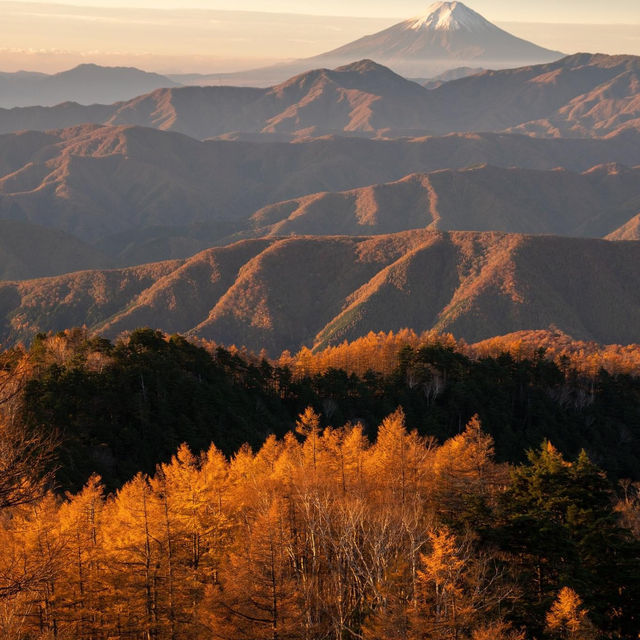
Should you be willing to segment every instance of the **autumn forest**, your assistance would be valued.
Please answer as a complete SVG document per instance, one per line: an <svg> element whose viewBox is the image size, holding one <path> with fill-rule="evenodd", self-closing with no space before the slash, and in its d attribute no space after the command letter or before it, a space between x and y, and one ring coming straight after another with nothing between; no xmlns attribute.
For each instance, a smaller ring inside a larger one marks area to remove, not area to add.
<svg viewBox="0 0 640 640"><path fill-rule="evenodd" d="M558 2L551 0L428 0L306 0L0 0L0 344L0 640L640 640L640 4L637 0Z"/></svg>
<svg viewBox="0 0 640 640"><path fill-rule="evenodd" d="M0 477L0 637L10 639L245 639L488 640L636 638L640 622L640 498L637 439L640 428L640 355L632 348L600 347L554 334L516 335L470 346L439 334L376 334L320 352L303 351L273 360L244 351L141 329L113 343L78 329L38 338L29 349L4 351L2 373L2 473Z"/></svg>

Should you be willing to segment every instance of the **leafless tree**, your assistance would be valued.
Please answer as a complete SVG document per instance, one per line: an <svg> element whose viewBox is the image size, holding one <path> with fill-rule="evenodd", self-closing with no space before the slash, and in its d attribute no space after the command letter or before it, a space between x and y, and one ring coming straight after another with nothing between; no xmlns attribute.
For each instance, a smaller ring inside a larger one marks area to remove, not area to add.
<svg viewBox="0 0 640 640"><path fill-rule="evenodd" d="M37 503L53 485L55 473L55 456L58 440L52 432L48 434L25 427L17 417L21 394L28 379L30 369L27 357L23 355L17 363L0 363L0 518L11 518L15 508ZM5 556L0 564L0 600L15 597L30 590L33 586L47 579L52 570L51 563L42 558L32 562L22 562L15 558L11 559Z"/></svg>
<svg viewBox="0 0 640 640"><path fill-rule="evenodd" d="M17 362L0 362L0 513L6 509L35 502L52 486L55 472L55 455L58 439L55 434L26 428L17 417L22 392L30 374L31 369L28 356L22 355Z"/></svg>
<svg viewBox="0 0 640 640"><path fill-rule="evenodd" d="M45 434L25 429L2 420L0 424L0 512L5 509L35 502L52 486L55 470L54 461L57 438L52 434Z"/></svg>

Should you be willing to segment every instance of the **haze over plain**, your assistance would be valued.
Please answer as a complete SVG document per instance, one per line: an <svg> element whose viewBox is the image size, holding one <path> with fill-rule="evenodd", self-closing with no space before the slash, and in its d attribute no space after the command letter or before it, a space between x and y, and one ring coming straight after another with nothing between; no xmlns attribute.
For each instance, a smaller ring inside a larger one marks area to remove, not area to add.
<svg viewBox="0 0 640 640"><path fill-rule="evenodd" d="M215 73L239 70L286 59L314 56L390 26L410 16L424 14L429 3L411 0L391 4L374 0L358 0L347 3L282 2L269 4L268 13L263 2L235 3L231 12L227 2L191 0L187 3L138 1L134 3L77 0L73 3L12 1L0 3L3 20L3 41L0 47L0 71L33 70L50 72L61 71L84 62L114 65L136 66L161 73ZM533 1L480 0L471 6L497 25L516 35L548 48L573 53L579 51L640 54L640 9L636 0L618 0L604 4L595 0Z"/></svg>

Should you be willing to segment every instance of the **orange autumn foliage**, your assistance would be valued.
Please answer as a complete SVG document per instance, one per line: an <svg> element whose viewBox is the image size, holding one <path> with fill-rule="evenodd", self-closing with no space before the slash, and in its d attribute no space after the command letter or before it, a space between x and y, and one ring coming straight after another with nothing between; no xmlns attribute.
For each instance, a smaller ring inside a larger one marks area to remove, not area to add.
<svg viewBox="0 0 640 640"><path fill-rule="evenodd" d="M184 446L151 477L139 474L114 495L105 496L99 478L93 476L82 492L59 499L49 494L36 504L21 507L0 522L0 535L4 550L0 574L15 572L26 562L44 561L45 568L27 593L16 593L8 599L15 615L0 624L4 637L171 640L340 638L360 628L368 639L403 619L404 629L398 640L418 638L431 623L433 605L442 608L442 627L470 633L482 627L483 613L499 620L499 608L510 596L503 576L488 573L491 560L477 550L472 536L459 537L441 525L453 489L480 496L497 488L483 481L504 474L506 468L492 460L492 443L476 419L461 436L440 446L407 430L400 409L383 421L376 442L369 442L359 424L320 430L317 414L307 409L299 419L297 431L280 440L270 437L257 453L245 446L229 461L214 446L199 455ZM444 469L443 455L451 461Z"/></svg>

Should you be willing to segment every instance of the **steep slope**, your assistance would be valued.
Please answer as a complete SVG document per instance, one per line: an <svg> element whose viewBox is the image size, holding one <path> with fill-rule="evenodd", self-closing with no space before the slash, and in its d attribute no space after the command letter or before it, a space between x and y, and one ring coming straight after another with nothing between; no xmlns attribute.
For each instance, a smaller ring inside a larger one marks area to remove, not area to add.
<svg viewBox="0 0 640 640"><path fill-rule="evenodd" d="M438 232L421 230L376 237L309 237L247 241L203 252L191 259L116 271L98 271L0 285L0 341L11 343L44 331L85 324L110 336L142 324L208 338L224 343L244 344L253 349L267 348L272 354L306 345L332 344L376 331L409 327L418 331L437 328L473 342L513 331L544 329L552 325L576 338L621 344L640 341L640 242L613 242L540 236L507 235L498 233Z"/></svg>
<svg viewBox="0 0 640 640"><path fill-rule="evenodd" d="M350 196L323 196L305 215L285 222L299 205L285 201L320 192L338 192L398 180L409 174L486 164L542 170L563 166L580 171L601 163L640 165L640 135L631 132L605 140L549 140L510 135L481 134L389 141L330 138L295 144L212 141L203 143L182 135L137 127L86 126L45 133L29 132L0 136L0 218L61 230L95 246L120 266L187 257L208 247L233 239L239 233L255 234L257 228L284 222L280 233L385 233L430 224L420 208L424 195L418 181L370 190L373 199L359 198L359 217L374 216L366 225L354 224ZM605 169L588 179L561 172L545 175L484 169L469 173L446 173L438 178L440 204L437 213L453 227L603 235L624 224L640 207L633 211L634 176L624 169ZM585 220L601 207L607 226L582 229L563 222L573 215L561 209L572 194L574 210L580 206L581 188L588 194L581 217ZM500 220L498 214L507 207L522 207L522 215ZM262 213L250 220L255 212L271 203L282 203ZM457 185L462 181L469 186L465 199ZM515 179L519 189L511 193L507 182ZM547 210L558 212L558 219L550 218ZM95 261L77 267L95 268Z"/></svg>
<svg viewBox="0 0 640 640"><path fill-rule="evenodd" d="M636 64L628 70L577 97L543 120L525 123L511 129L515 132L537 135L576 135L580 136L597 135L604 135L625 129L640 127L640 65Z"/></svg>
<svg viewBox="0 0 640 640"><path fill-rule="evenodd" d="M628 221L618 229L607 235L607 239L612 240L617 240L621 241L630 240L634 241L636 240L640 240L640 213L639 213Z"/></svg>
<svg viewBox="0 0 640 640"><path fill-rule="evenodd" d="M271 242L264 240L234 244L230 246L202 252L160 278L151 286L140 294L130 305L124 307L101 325L101 330L114 335L130 326L155 326L162 319L164 332L184 332L186 327L191 327L197 319L205 318L209 314L212 302L220 299L235 282L245 265L270 246Z"/></svg>
<svg viewBox="0 0 640 640"><path fill-rule="evenodd" d="M160 279L178 268L182 264L179 260L112 271L83 271L56 277L16 282L0 282L0 314L2 318L2 333L0 339L5 344L29 340L40 331L57 330L65 326L90 326L100 323L128 306L140 294Z"/></svg>
<svg viewBox="0 0 640 640"><path fill-rule="evenodd" d="M396 182L372 186L339 193L321 193L264 207L252 216L255 234L261 236L344 234L383 234L418 228L485 231L494 230L517 233L539 233L585 237L601 237L611 233L636 214L640 207L640 169L628 169L619 165L603 165L580 174L564 170L540 171L501 168L486 166L464 170L444 170L427 174L413 174Z"/></svg>
<svg viewBox="0 0 640 640"><path fill-rule="evenodd" d="M424 121L422 111L424 107L425 91L423 87L405 79L383 66L366 59L338 68L334 71L321 70L302 75L272 89L268 95L271 99L291 105L270 119L263 131L267 133L276 132L314 131L373 132L385 130L421 129Z"/></svg>
<svg viewBox="0 0 640 640"><path fill-rule="evenodd" d="M180 84L162 75L125 67L105 67L92 64L82 64L70 70L51 75L19 72L19 73L0 73L0 107L6 109L36 105L43 106L51 106L70 101L85 105L100 103L111 103L127 100L159 88L176 87Z"/></svg>
<svg viewBox="0 0 640 640"><path fill-rule="evenodd" d="M638 90L640 83L640 57L584 54L573 55L553 63L502 71L490 71L447 83L431 92L434 128L438 131L489 131L506 130L540 136L554 137L565 136L604 136L626 128L637 128L640 109Z"/></svg>
<svg viewBox="0 0 640 640"><path fill-rule="evenodd" d="M540 136L605 136L626 129L640 128L640 58L632 56L613 56L578 54L549 64L499 71L489 71L452 81L430 90L397 75L387 68L366 59L334 70L315 69L269 89L226 87L191 87L158 90L126 102L83 107L72 102L49 108L35 107L0 111L0 133L28 129L44 130L88 123L145 126L182 133L197 138L253 136L265 140L292 140L330 134L373 137L389 137L443 134L456 132L508 130Z"/></svg>

